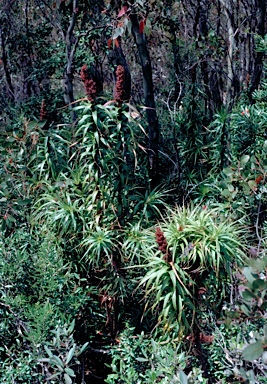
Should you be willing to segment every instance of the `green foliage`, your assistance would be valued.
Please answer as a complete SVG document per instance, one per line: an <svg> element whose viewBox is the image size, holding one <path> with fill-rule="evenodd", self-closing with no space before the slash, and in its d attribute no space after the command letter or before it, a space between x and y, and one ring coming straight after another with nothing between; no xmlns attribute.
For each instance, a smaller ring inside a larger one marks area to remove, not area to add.
<svg viewBox="0 0 267 384"><path fill-rule="evenodd" d="M36 212L34 223L40 222L49 227L58 235L64 238L70 250L68 253L73 261L78 263L78 269L83 269L94 275L98 271L98 278L101 282L101 292L109 292L111 296L118 295L123 299L130 291L125 283L125 272L121 273L121 269L133 264L135 259L140 259L138 248L143 249L147 246L145 237L141 232L141 227L146 226L155 217L160 216L165 204L166 193L163 188L158 188L150 192L138 183L140 174L137 168L137 164L139 126L133 123L126 106L105 105L86 103L75 108L81 114L79 123L70 137L51 131L51 140L58 140L56 147L65 164L61 169L54 183L42 182L43 192L35 204ZM42 179L49 180L53 176L48 167L42 167ZM131 279L135 273L130 271Z"/></svg>
<svg viewBox="0 0 267 384"><path fill-rule="evenodd" d="M161 315L161 320L167 321L167 326L171 328L178 324L181 334L191 328L195 321L195 313L198 309L200 290L204 288L207 293L207 303L209 299L218 305L217 312L221 300L227 296L226 290L234 263L240 263L243 255L244 244L242 240L243 230L239 223L224 219L220 212L220 208L199 207L191 208L181 207L171 212L160 225L160 229L165 237L167 249L163 251L159 240L157 246L155 240L155 248L154 255L147 255L147 266L148 270L141 282L145 287L147 297L152 297L153 302L152 309L159 308ZM151 236L155 235L152 229ZM156 250L158 245L160 250Z"/></svg>
<svg viewBox="0 0 267 384"><path fill-rule="evenodd" d="M151 384L156 382L165 383L175 383L186 384L198 382L201 383L208 383L203 378L201 372L193 371L188 376L182 371L186 368L187 360L185 353L180 351L180 347L171 342L165 343L142 334L135 335L134 328L126 328L120 337L119 345L113 347L111 351L112 359L111 367L113 373L109 375L105 382L111 384L115 383L124 384L137 384L146 383Z"/></svg>
<svg viewBox="0 0 267 384"><path fill-rule="evenodd" d="M240 106L237 111L234 111L231 116L231 132L230 130L231 137L231 154L234 160L238 156L245 154L251 155L257 153L256 151L261 148L264 143L265 137L265 133L267 125L267 114L261 103L257 103L250 106ZM242 126L242 134L239 133Z"/></svg>
<svg viewBox="0 0 267 384"><path fill-rule="evenodd" d="M209 368L209 374L214 380L214 382L227 383L233 383L242 382L249 383L253 382L257 383L261 382L261 377L265 376L265 369L262 360L253 360L253 364L249 363L245 358L246 352L252 357L249 348L245 348L247 343L246 340L250 339L258 328L257 324L246 323L238 320L236 321L231 321L218 325L214 325L213 334L213 342L209 344L203 345L203 353L205 353L207 357ZM255 351L257 344L254 347L252 343L252 349Z"/></svg>
<svg viewBox="0 0 267 384"><path fill-rule="evenodd" d="M189 187L202 181L207 172L208 158L208 153L207 149L208 145L206 129L203 127L207 125L207 117L203 110L203 94L197 85L190 85L186 83L182 101L176 100L173 106L169 104L169 98L167 105L169 113L169 117L165 117L167 111L163 111L162 131L161 132L162 140L160 148L160 155L162 174L162 180L168 180L170 186L175 190L178 197L182 201L183 192L188 190ZM213 136L212 143L215 141Z"/></svg>
<svg viewBox="0 0 267 384"><path fill-rule="evenodd" d="M245 348L242 353L242 358L247 361L254 362L254 367L253 372L256 377L259 373L259 372L264 373L265 377L267 376L266 365L265 367L266 359L266 353L265 351L267 343L267 328L264 316L266 309L266 294L267 290L266 275L266 265L267 261L265 256L261 258L252 259L248 260L248 266L243 269L242 272L244 278L241 284L239 284L240 300L240 308L236 308L242 313L242 312L254 322L259 325L263 322L264 325L262 329L256 327L256 331L250 333L250 343Z"/></svg>
<svg viewBox="0 0 267 384"><path fill-rule="evenodd" d="M150 194L144 190L145 195L137 191L135 185L137 181L136 168L137 155L136 128L130 121L130 115L125 109L110 105L104 107L100 105L94 105L90 103L75 108L83 114L82 115L77 128L69 141L55 132L51 136L58 139L59 143L53 144L66 162L68 161L68 167L62 170L55 184L47 186L47 191L43 193L38 203L37 220L46 219L53 227L56 232L65 233L71 233L76 237L82 232L91 230L96 226L106 226L114 228L122 226L131 220L137 221L142 220L147 221L151 215L159 210L158 206L164 204L162 198L165 194L158 190ZM65 153L63 152L65 143L69 145L65 148ZM42 173L46 169L42 166Z"/></svg>
<svg viewBox="0 0 267 384"><path fill-rule="evenodd" d="M80 312L82 307L88 305L91 300L89 296L92 290L85 286L83 281L64 260L62 251L56 238L50 233L35 235L31 233L27 229L22 227L7 238L0 237L0 257L1 295L0 304L1 322L0 326L1 352L1 359L4 363L0 376L2 382L10 384L17 380L22 383L39 383L40 374L38 367L37 360L43 352L40 347L50 336L51 328L55 328L58 322L69 322L69 319L75 318Z"/></svg>
<svg viewBox="0 0 267 384"><path fill-rule="evenodd" d="M238 218L244 217L247 224L256 223L257 236L259 239L261 230L258 225L259 222L263 222L265 218L264 210L262 210L266 203L266 174L267 168L266 159L267 143L263 135L265 128L264 115L261 120L261 113L259 113L257 126L254 130L256 135L255 140L251 140L251 127L247 128L241 120L250 118L245 115L238 114L226 117L227 125L232 132L231 147L231 151L228 150L228 163L226 167L227 155L223 152L224 158L220 158L221 139L214 147L214 152L212 163L214 167L207 178L199 186L195 185L189 193L189 196L199 203L204 204L209 204L215 201L224 202L228 208ZM249 138L251 144L249 146L246 142L245 135ZM258 106L252 106L253 114ZM240 135L240 128L244 129L244 134ZM214 123L216 129L216 120ZM215 160L216 156L218 160Z"/></svg>
<svg viewBox="0 0 267 384"><path fill-rule="evenodd" d="M7 352L9 358L1 362L1 373L0 377L3 384L11 384L15 383L22 384L38 384L42 382L42 376L36 368L36 356L30 351L25 349L25 351L18 352L18 349L22 347L18 341L12 350L6 350L2 347L0 348Z"/></svg>
<svg viewBox="0 0 267 384"><path fill-rule="evenodd" d="M84 352L88 346L88 342L84 344L81 348L77 346L74 340L73 334L74 328L74 320L69 327L57 327L56 330L52 331L54 335L52 342L44 346L44 350L49 357L41 358L37 361L41 364L43 372L50 372L46 375L48 380L52 383L62 382L66 384L70 384L74 383L78 367L80 363L77 358Z"/></svg>
<svg viewBox="0 0 267 384"><path fill-rule="evenodd" d="M266 80L254 93L252 106L249 86L253 88L256 72L252 73L241 98L223 106L222 93L227 90L226 98L242 91L246 64L232 66L235 81L229 86L230 76L222 76L231 50L223 43L228 39L218 33L227 18L219 18L215 27L217 8L204 2L152 2L138 1L117 10L115 2L82 2L73 10L74 2L9 2L0 6L1 64L1 107L0 168L0 215L2 224L0 238L0 382L4 384L37 384L46 382L69 384L82 381L90 369L91 355L84 359L85 368L79 363L86 349L105 355L105 343L111 347L111 371L106 383L197 383L266 382L266 275L265 245L267 149ZM90 76L97 81L97 91L101 91L103 78L110 92L112 87L108 71L127 59L133 82L131 100L140 99L140 78L132 49L123 40L131 43L131 13L135 9L140 29L148 39L154 71L155 97L162 105L159 153L161 186L150 191L147 134L141 123L142 116L133 106L97 100L80 104L73 108L77 117L69 125L73 85L76 99L84 96L77 70L87 63ZM260 55L250 52L254 32L249 29L252 24L251 16L261 11L255 3L243 19L244 5L230 11L239 32L249 34L249 39L239 39L240 47L235 56L251 53L251 68L258 68L255 59L260 60L266 50L266 38L256 37ZM257 243L255 259L243 258L247 242ZM39 121L42 99L47 104L47 121ZM65 73L70 84L64 83L65 99L63 103L62 80ZM177 204L183 202L186 206L170 208L166 202ZM185 33L179 28L192 17ZM199 343L208 331L209 344ZM111 66L105 64L108 51Z"/></svg>
<svg viewBox="0 0 267 384"><path fill-rule="evenodd" d="M230 117L228 111L223 108L214 115L213 120L209 125L207 134L208 138L208 145L209 161L211 165L213 174L217 170L221 170L229 161L229 155L230 157L229 148L229 135Z"/></svg>

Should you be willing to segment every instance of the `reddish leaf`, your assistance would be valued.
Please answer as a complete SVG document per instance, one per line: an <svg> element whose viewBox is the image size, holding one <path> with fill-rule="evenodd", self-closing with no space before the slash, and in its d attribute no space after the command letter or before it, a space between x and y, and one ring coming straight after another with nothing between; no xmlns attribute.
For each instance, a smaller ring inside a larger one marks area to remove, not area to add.
<svg viewBox="0 0 267 384"><path fill-rule="evenodd" d="M108 39L107 43L108 47L108 49L111 49L111 46L113 39L109 38L111 39Z"/></svg>
<svg viewBox="0 0 267 384"><path fill-rule="evenodd" d="M142 34L144 30L145 24L145 20L142 20L139 25L139 32Z"/></svg>
<svg viewBox="0 0 267 384"><path fill-rule="evenodd" d="M256 181L255 179L256 184L260 184L260 183L264 178L264 176L263 175L259 175L256 179Z"/></svg>
<svg viewBox="0 0 267 384"><path fill-rule="evenodd" d="M119 48L119 42L117 38L114 40L114 42L116 47Z"/></svg>
<svg viewBox="0 0 267 384"><path fill-rule="evenodd" d="M119 12L117 16L118 18L123 16L127 12L128 8L127 6L123 6L121 10Z"/></svg>

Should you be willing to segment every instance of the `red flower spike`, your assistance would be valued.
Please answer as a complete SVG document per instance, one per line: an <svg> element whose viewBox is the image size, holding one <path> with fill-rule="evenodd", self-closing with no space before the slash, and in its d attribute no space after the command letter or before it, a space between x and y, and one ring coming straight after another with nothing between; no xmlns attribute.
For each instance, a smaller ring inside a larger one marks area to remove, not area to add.
<svg viewBox="0 0 267 384"><path fill-rule="evenodd" d="M81 69L80 75L81 79L83 82L86 94L89 101L94 101L96 97L97 90L95 81L89 77L88 70L86 65L83 65Z"/></svg>
<svg viewBox="0 0 267 384"><path fill-rule="evenodd" d="M40 114L40 120L42 121L47 119L48 117L48 115L46 105L44 98L41 103Z"/></svg>
<svg viewBox="0 0 267 384"><path fill-rule="evenodd" d="M158 226L156 229L156 240L158 245L158 249L162 252L164 256L164 260L169 263L172 261L172 257L170 252L168 250L168 246L167 241L164 235L164 234Z"/></svg>
<svg viewBox="0 0 267 384"><path fill-rule="evenodd" d="M114 98L117 102L121 103L124 101L125 97L124 87L125 81L125 70L123 66L119 65L118 66L116 72L116 84Z"/></svg>

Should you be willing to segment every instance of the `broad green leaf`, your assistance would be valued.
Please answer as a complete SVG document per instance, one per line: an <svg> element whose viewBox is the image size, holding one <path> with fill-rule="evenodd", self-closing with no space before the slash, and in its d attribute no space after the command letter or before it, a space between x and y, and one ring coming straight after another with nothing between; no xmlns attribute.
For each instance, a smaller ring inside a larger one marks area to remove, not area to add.
<svg viewBox="0 0 267 384"><path fill-rule="evenodd" d="M54 357L53 356L53 354L51 350L45 345L44 344L44 348L50 358Z"/></svg>
<svg viewBox="0 0 267 384"><path fill-rule="evenodd" d="M247 306L243 304L242 304L240 308L244 313L245 314L248 316L250 316L250 312Z"/></svg>
<svg viewBox="0 0 267 384"><path fill-rule="evenodd" d="M123 35L124 31L124 28L122 27L117 27L114 32L113 37L112 35L113 40L117 39L118 37Z"/></svg>
<svg viewBox="0 0 267 384"><path fill-rule="evenodd" d="M265 289L267 288L267 284L265 280L261 279L256 279L253 283L252 285L253 289L258 289L260 290Z"/></svg>
<svg viewBox="0 0 267 384"><path fill-rule="evenodd" d="M71 333L74 331L75 324L75 320L73 320L70 325L68 329L68 332Z"/></svg>
<svg viewBox="0 0 267 384"><path fill-rule="evenodd" d="M66 373L64 375L65 384L72 384L72 380L70 376Z"/></svg>
<svg viewBox="0 0 267 384"><path fill-rule="evenodd" d="M181 384L187 384L188 382L187 376L184 372L180 370L179 373L179 377Z"/></svg>
<svg viewBox="0 0 267 384"><path fill-rule="evenodd" d="M81 348L77 354L77 356L81 355L88 347L89 346L89 342L86 342Z"/></svg>
<svg viewBox="0 0 267 384"><path fill-rule="evenodd" d="M154 340L152 338L151 341L152 346L153 350L154 354L155 353L157 349L157 346Z"/></svg>
<svg viewBox="0 0 267 384"><path fill-rule="evenodd" d="M129 34L130 35L131 35L132 27L132 21L131 23L130 18L125 18L124 24L126 27Z"/></svg>
<svg viewBox="0 0 267 384"><path fill-rule="evenodd" d="M253 284L253 283L255 280L255 278L252 273L252 269L249 267L245 267L243 270L243 274L244 274L246 278L249 283Z"/></svg>
<svg viewBox="0 0 267 384"><path fill-rule="evenodd" d="M225 168L224 167L223 172L226 176L230 176L234 173L233 172L231 168Z"/></svg>
<svg viewBox="0 0 267 384"><path fill-rule="evenodd" d="M156 380L158 376L156 372L154 371L153 370L150 374L150 378L151 382L154 382L152 383L156 382Z"/></svg>
<svg viewBox="0 0 267 384"><path fill-rule="evenodd" d="M242 358L247 361L251 361L255 360L261 357L264 351L263 344L263 342L261 341L256 341L255 343L251 344L244 349L242 354Z"/></svg>
<svg viewBox="0 0 267 384"><path fill-rule="evenodd" d="M223 189L225 190L222 190L221 195L225 197L230 197L231 196L231 192L227 189Z"/></svg>
<svg viewBox="0 0 267 384"><path fill-rule="evenodd" d="M61 368L63 369L64 368L64 364L63 362L58 356L54 355L51 357L51 359L52 361Z"/></svg>
<svg viewBox="0 0 267 384"><path fill-rule="evenodd" d="M38 359L39 362L43 362L47 363L50 362L50 358L42 358Z"/></svg>
<svg viewBox="0 0 267 384"><path fill-rule="evenodd" d="M73 377L76 377L75 373L71 368L67 367L66 369L65 367L65 371L69 376Z"/></svg>
<svg viewBox="0 0 267 384"><path fill-rule="evenodd" d="M246 289L242 292L241 293L242 297L244 300L248 300L255 299L257 300L258 296L253 293L253 292L248 289Z"/></svg>
<svg viewBox="0 0 267 384"><path fill-rule="evenodd" d="M66 361L66 365L68 365L69 361L70 362L74 355L76 347L76 344L74 344L72 348L70 350L67 355Z"/></svg>
<svg viewBox="0 0 267 384"><path fill-rule="evenodd" d="M243 166L244 165L249 161L250 157L249 155L243 155L240 160L240 162Z"/></svg>
<svg viewBox="0 0 267 384"><path fill-rule="evenodd" d="M55 374L54 373L51 377L50 375L48 379L47 377L47 381L50 380L48 381L52 380L62 374L63 373L59 372Z"/></svg>
<svg viewBox="0 0 267 384"><path fill-rule="evenodd" d="M248 184L250 188L250 189L254 191L257 187L257 185L256 181L252 180L250 180L249 179Z"/></svg>

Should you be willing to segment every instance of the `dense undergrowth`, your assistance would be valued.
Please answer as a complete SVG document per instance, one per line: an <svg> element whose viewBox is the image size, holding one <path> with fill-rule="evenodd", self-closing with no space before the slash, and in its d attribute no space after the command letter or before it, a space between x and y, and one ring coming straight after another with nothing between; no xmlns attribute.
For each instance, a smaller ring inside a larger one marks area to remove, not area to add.
<svg viewBox="0 0 267 384"><path fill-rule="evenodd" d="M201 104L201 94L196 95L194 114L190 115L192 98L185 102L182 109L165 111L166 127L161 136L160 173L157 188L150 190L144 122L140 114L128 104L82 101L76 106L77 124L57 124L24 118L7 122L1 127L0 148L0 210L2 222L0 241L0 357L1 363L0 380L2 384L73 383L222 383L267 383L266 272L266 224L267 124L266 85L263 81L260 91L254 92L254 105L249 105L245 93L230 111L223 109L212 118L204 132L199 130L204 120ZM168 160L172 157L173 145L178 156L171 172Z"/></svg>
<svg viewBox="0 0 267 384"><path fill-rule="evenodd" d="M264 255L265 243L265 207L266 147L263 121L265 104L259 102L249 110L238 105L229 117L232 150L228 166L221 169L221 160L216 161L220 152L219 132L210 141L212 169L201 182L183 177L181 190L188 190L187 197L182 205L175 207L176 192L165 187L149 190L148 176L145 171L146 156L143 148L141 123L132 120L127 106L93 104L89 102L75 108L80 116L78 125L44 129L44 123L25 121L22 134L7 126L1 137L1 211L2 217L1 250L1 379L1 383L58 383L101 382L101 368L96 369L95 355L101 363L110 366L107 383L232 382L264 382L265 372L265 273L267 262ZM245 147L235 131L245 123L249 128L256 126L255 146ZM208 136L214 129L220 131L221 115L211 124Z"/></svg>

